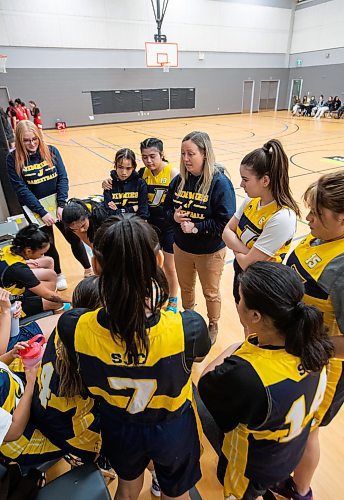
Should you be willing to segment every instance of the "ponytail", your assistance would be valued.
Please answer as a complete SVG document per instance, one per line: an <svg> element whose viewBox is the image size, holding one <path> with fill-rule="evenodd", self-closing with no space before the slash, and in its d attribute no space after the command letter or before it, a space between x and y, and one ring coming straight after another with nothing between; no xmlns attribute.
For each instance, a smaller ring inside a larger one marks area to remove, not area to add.
<svg viewBox="0 0 344 500"><path fill-rule="evenodd" d="M286 327L285 346L287 352L295 355L301 358L302 365L306 371L313 372L320 371L322 367L328 364L328 360L333 354L333 345L327 334L323 321L322 313L314 306L308 305L303 302L298 302L294 309L294 320L291 325Z"/></svg>
<svg viewBox="0 0 344 500"><path fill-rule="evenodd" d="M249 266L247 270L240 275L240 288L246 307L252 310L256 310L263 316L270 318L277 331L285 340L285 349L288 353L300 357L304 369L309 372L321 370L328 362L333 353L333 345L326 331L321 313L316 307L304 304L302 300L304 293L303 284L295 271L284 265L271 262L258 262Z"/></svg>
<svg viewBox="0 0 344 500"><path fill-rule="evenodd" d="M126 356L135 364L142 362L142 355L147 356L149 349L149 340L146 330L146 310L153 314L157 313L168 298L168 285L164 274L157 264L156 255L159 249L159 242L157 234L149 224L132 214L125 214L109 218L99 229L96 234L93 247L94 255L102 269L100 277L100 295L108 317L110 333L114 340L118 339L126 343Z"/></svg>
<svg viewBox="0 0 344 500"><path fill-rule="evenodd" d="M299 218L301 215L299 208L291 193L289 184L288 163L288 158L280 141L276 139L271 139L261 147L249 153L242 160L241 164L253 170L255 174L259 179L266 175L269 177L270 181L269 187L272 195L279 208L287 207L294 211Z"/></svg>

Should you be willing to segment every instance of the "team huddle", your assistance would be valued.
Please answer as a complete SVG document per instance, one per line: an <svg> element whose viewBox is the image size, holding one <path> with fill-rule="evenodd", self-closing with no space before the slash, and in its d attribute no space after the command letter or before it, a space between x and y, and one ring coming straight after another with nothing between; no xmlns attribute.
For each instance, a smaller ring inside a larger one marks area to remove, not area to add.
<svg viewBox="0 0 344 500"><path fill-rule="evenodd" d="M68 199L68 176L58 149L46 144L41 130L25 119L16 125L15 150L7 155L8 174L22 208L38 217L39 225L31 223L19 231L10 245L0 249L0 417L0 462L16 461L26 467L70 454L84 462L102 459L119 475L115 499L139 498L146 467L152 472L152 493L163 498L188 499L190 489L201 479L201 426L194 397L191 374L193 364L203 361L221 333L229 347L206 367L198 383L198 394L223 435L217 473L225 498L255 500L269 491L293 500L312 500L311 481L319 460L319 427L330 424L344 402L343 347L344 321L344 171L324 175L310 185L304 194L310 233L291 251L300 210L289 188L288 159L281 143L273 138L241 160L240 174L246 197L238 209L229 172L216 162L211 140L206 132L192 132L182 139L179 170L168 162L161 139L148 137L139 144L144 167L138 170L135 152L125 147L117 152L109 177L102 182L102 195ZM230 327L218 329L221 312L220 287L227 247L234 253L233 299L244 331L242 342L230 346ZM84 267L84 278L74 289L71 308L57 292L68 288L54 240L53 226L57 227L69 243L74 256ZM39 321L30 321L30 316L49 310L62 313L51 323L41 364L29 367L20 361L30 339L43 331ZM17 313L26 319L15 337L11 332L10 295L21 295ZM207 322L196 310L195 291L198 274L206 304ZM54 213L45 201L55 202ZM87 247L93 256L90 264Z"/></svg>

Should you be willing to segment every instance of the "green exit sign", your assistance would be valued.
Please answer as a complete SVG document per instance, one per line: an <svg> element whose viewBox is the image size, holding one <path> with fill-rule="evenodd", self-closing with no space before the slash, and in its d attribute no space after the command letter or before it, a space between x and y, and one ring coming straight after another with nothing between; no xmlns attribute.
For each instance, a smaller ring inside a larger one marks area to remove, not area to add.
<svg viewBox="0 0 344 500"><path fill-rule="evenodd" d="M302 67L302 60L301 59L297 59L296 62L296 66L300 67L301 65Z"/></svg>

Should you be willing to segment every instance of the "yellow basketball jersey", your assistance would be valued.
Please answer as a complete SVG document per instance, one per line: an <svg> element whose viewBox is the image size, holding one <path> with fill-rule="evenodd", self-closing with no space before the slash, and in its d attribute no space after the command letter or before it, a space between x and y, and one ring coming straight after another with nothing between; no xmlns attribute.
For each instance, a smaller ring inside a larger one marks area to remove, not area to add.
<svg viewBox="0 0 344 500"><path fill-rule="evenodd" d="M29 422L23 434L18 440L4 443L0 447L0 454L13 460L17 460L21 463L32 464L49 460L62 455L61 451L56 447L38 430ZM2 408L9 413L13 415L24 392L23 384L19 377L12 373L9 368L2 363L0 367L0 403Z"/></svg>
<svg viewBox="0 0 344 500"><path fill-rule="evenodd" d="M253 343L254 335L248 338L234 354L249 363L258 375L266 391L269 405L267 416L263 424L256 428L251 428L247 425L241 423L233 430L225 434L222 451L222 458L225 462L224 491L225 496L233 495L237 498L242 498L250 482L256 482L264 486L270 486L283 477L287 477L294 469L302 455L314 414L323 397L326 385L326 372L325 368L319 373L307 373L302 367L300 358L287 353L284 349L264 349Z"/></svg>
<svg viewBox="0 0 344 500"><path fill-rule="evenodd" d="M192 399L192 389L190 373L185 364L184 353L184 334L181 315L161 310L159 322L148 329L149 343L149 351L147 355L143 353L139 354L140 361L138 365L134 365L132 360L126 354L126 347L124 343L113 340L108 329L103 328L97 321L98 310L83 314L79 319L75 331L74 343L82 376L85 383L92 395L100 397L102 426L106 424L108 415L109 426L116 413L120 419L143 422L154 422L171 418L190 406Z"/></svg>
<svg viewBox="0 0 344 500"><path fill-rule="evenodd" d="M10 245L0 249L0 284L2 280L2 277L6 271L7 268L12 265L17 263L21 263L26 264L26 262L24 258L18 255L11 254L11 245ZM19 288L15 283L6 287L1 284L1 286L7 290L13 295L19 295L25 292L25 288Z"/></svg>
<svg viewBox="0 0 344 500"><path fill-rule="evenodd" d="M152 173L146 166L143 171L142 178L146 183L148 187L148 201L150 208L158 207L163 205L168 187L171 181L171 174L173 166L168 162L161 171L155 177Z"/></svg>
<svg viewBox="0 0 344 500"><path fill-rule="evenodd" d="M330 335L338 335L341 333L337 322L333 305L330 295L327 290L320 286L318 282L327 266L332 260L344 253L344 239L328 242L324 242L317 245L311 245L315 238L310 234L304 238L288 258L287 265L294 269L302 279L305 289L304 301L309 304L317 306L322 311L325 324L328 327ZM324 421L329 422L337 412L343 398L344 373L343 366L343 361L335 359L330 359L327 369L328 382L324 398L315 416L315 425L318 426Z"/></svg>
<svg viewBox="0 0 344 500"><path fill-rule="evenodd" d="M311 234L304 238L288 258L287 265L293 268L299 275L304 283L305 289L304 302L317 306L323 313L325 325L329 328L330 335L339 335L340 331L337 323L331 298L328 292L318 285L318 281L328 264L335 258L344 253L344 239L329 242L325 242L314 246L311 243L316 239Z"/></svg>
<svg viewBox="0 0 344 500"><path fill-rule="evenodd" d="M31 414L37 427L55 444L65 451L76 455L81 458L92 459L92 454L99 453L101 444L100 426L95 404L92 398L80 395L69 398L58 396L60 378L56 370L56 361L59 356L58 335L53 333L47 344L38 374L33 397Z"/></svg>
<svg viewBox="0 0 344 500"><path fill-rule="evenodd" d="M275 201L264 206L260 206L261 197L250 199L246 206L242 215L238 223L236 233L239 239L250 249L251 249L258 238L262 233L265 225L271 217L277 213L280 209ZM270 259L278 262L282 262L290 247L291 243L291 238L276 252L274 258Z"/></svg>

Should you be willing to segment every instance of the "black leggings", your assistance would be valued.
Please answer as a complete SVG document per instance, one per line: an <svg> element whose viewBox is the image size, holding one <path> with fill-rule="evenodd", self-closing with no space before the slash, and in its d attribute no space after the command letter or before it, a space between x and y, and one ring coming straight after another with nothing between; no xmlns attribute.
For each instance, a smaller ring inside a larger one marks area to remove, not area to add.
<svg viewBox="0 0 344 500"><path fill-rule="evenodd" d="M64 236L66 240L70 243L73 255L79 261L82 266L86 269L90 268L90 262L84 245L77 235L76 235L60 221L59 221L54 224ZM50 241L50 249L45 255L52 257L54 261L54 269L57 274L61 274L60 258L56 248L53 230L53 226L45 226L40 228L49 235Z"/></svg>

